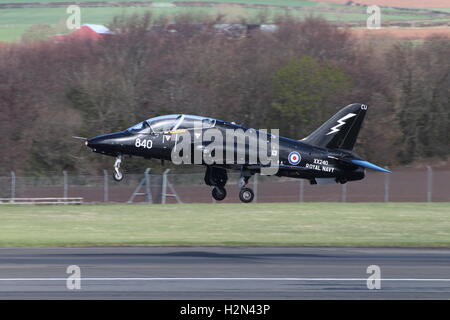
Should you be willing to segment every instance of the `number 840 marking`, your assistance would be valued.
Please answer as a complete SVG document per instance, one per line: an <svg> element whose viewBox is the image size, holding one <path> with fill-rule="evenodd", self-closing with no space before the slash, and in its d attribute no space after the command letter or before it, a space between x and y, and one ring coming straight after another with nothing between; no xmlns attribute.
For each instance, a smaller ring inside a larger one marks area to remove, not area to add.
<svg viewBox="0 0 450 320"><path fill-rule="evenodd" d="M148 139L145 139L141 140L140 138L136 138L135 143L135 147L139 148L140 147L146 148L147 149L151 149L152 147L152 140Z"/></svg>

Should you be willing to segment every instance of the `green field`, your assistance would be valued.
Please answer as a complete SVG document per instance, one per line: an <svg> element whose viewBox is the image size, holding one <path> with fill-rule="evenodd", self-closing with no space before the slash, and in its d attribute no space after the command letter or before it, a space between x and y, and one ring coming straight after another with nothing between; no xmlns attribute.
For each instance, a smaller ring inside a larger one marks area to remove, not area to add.
<svg viewBox="0 0 450 320"><path fill-rule="evenodd" d="M260 4L271 5L294 6L314 6L318 5L318 2L311 1L297 0L228 0L224 1L216 0L218 1L210 0L195 0L195 2L221 2L243 4ZM39 3L62 2L71 2L67 0L5 0L1 3ZM172 3L190 1L188 0L163 0L159 1L149 0L120 0L114 1L110 1L111 2L133 2L131 1L149 2ZM92 2L102 2L102 0L78 0L73 2L75 3Z"/></svg>
<svg viewBox="0 0 450 320"><path fill-rule="evenodd" d="M194 204L172 205L106 205L50 206L4 205L0 206L0 246L78 246L115 245L227 245L236 246L259 245L292 246L380 246L419 247L450 247L450 203L346 203L277 203L263 204Z"/></svg>
<svg viewBox="0 0 450 320"><path fill-rule="evenodd" d="M105 6L107 7L81 7L81 23L108 24L116 15L139 13L150 11L156 16L172 16L182 13L209 15L225 14L230 21L238 21L242 18L246 18L249 23L258 22L257 17L263 12L268 15L268 23L273 22L276 16L287 13L285 9L267 9L235 7L175 7L171 8L129 7ZM47 8L0 8L0 41L19 41L24 32L34 25L45 24L53 27L60 26L61 32L69 32L65 29L65 22L69 15L64 7L53 7ZM334 5L308 1L302 1L286 0L282 1L274 0L230 0L229 2L243 4L263 4L287 6L298 6L303 10L288 10L291 16L301 19L309 15L320 16L331 21L357 22L364 23L368 16L364 7L353 7L341 5ZM397 9L383 9L382 21L386 22L409 21L438 21L443 18L425 14L406 13ZM39 3L67 1L63 0L42 1L38 0L7 0L7 3L41 2ZM98 0L82 0L77 3L89 2ZM177 2L176 0L163 2Z"/></svg>

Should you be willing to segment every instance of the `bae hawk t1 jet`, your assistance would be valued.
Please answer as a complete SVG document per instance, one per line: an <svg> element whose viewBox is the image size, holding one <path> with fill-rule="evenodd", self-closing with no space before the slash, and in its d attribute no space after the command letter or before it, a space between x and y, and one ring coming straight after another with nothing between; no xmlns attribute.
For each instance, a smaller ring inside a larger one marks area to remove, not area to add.
<svg viewBox="0 0 450 320"><path fill-rule="evenodd" d="M174 162L174 153L182 157L186 156L188 148L180 153L181 143L189 146L193 154L197 151L202 155L209 153L210 161L204 157L193 163L206 166L204 179L206 184L212 187L212 197L221 202L226 196L227 170L238 170L241 174L239 182L239 199L246 203L253 201L254 194L251 188L246 187L250 177L269 168L276 169L271 174L281 177L299 178L308 180L312 184L343 183L364 179L366 169L384 172L391 172L363 159L352 151L367 110L367 105L354 103L342 109L309 135L301 140L297 140L266 133L260 130L248 129L235 123L206 117L178 114L160 116L146 120L123 131L102 135L86 140L85 144L95 152L116 157L113 176L116 181L123 180L123 174L119 167L125 156L139 156L149 159L157 159ZM260 161L257 157L250 160L253 154L261 150L269 153L275 160L270 163ZM262 136L267 145L264 149L259 143L255 149L251 149L252 134L258 134L260 144ZM236 143L236 137L228 138L227 131L236 132L244 132L244 140ZM221 133L224 138L219 139L216 135ZM188 159L193 159L194 155L189 155Z"/></svg>

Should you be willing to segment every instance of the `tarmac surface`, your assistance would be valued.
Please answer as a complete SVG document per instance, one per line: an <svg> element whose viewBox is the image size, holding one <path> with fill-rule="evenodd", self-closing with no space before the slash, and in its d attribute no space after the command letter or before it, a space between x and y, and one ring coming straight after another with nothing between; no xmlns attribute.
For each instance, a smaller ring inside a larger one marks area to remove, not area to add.
<svg viewBox="0 0 450 320"><path fill-rule="evenodd" d="M281 247L89 247L85 248L0 248L0 299L450 299L450 249L347 248ZM379 266L380 274L375 273Z"/></svg>

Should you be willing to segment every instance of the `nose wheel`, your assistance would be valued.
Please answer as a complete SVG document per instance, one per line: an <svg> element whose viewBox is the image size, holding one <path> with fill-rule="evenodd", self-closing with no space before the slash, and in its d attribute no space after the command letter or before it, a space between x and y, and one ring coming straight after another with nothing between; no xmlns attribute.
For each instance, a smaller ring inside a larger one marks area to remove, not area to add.
<svg viewBox="0 0 450 320"><path fill-rule="evenodd" d="M122 160L122 155L119 155L116 159L114 166L114 168L113 177L115 181L119 181L123 180L124 176L121 170L120 171L120 167Z"/></svg>

